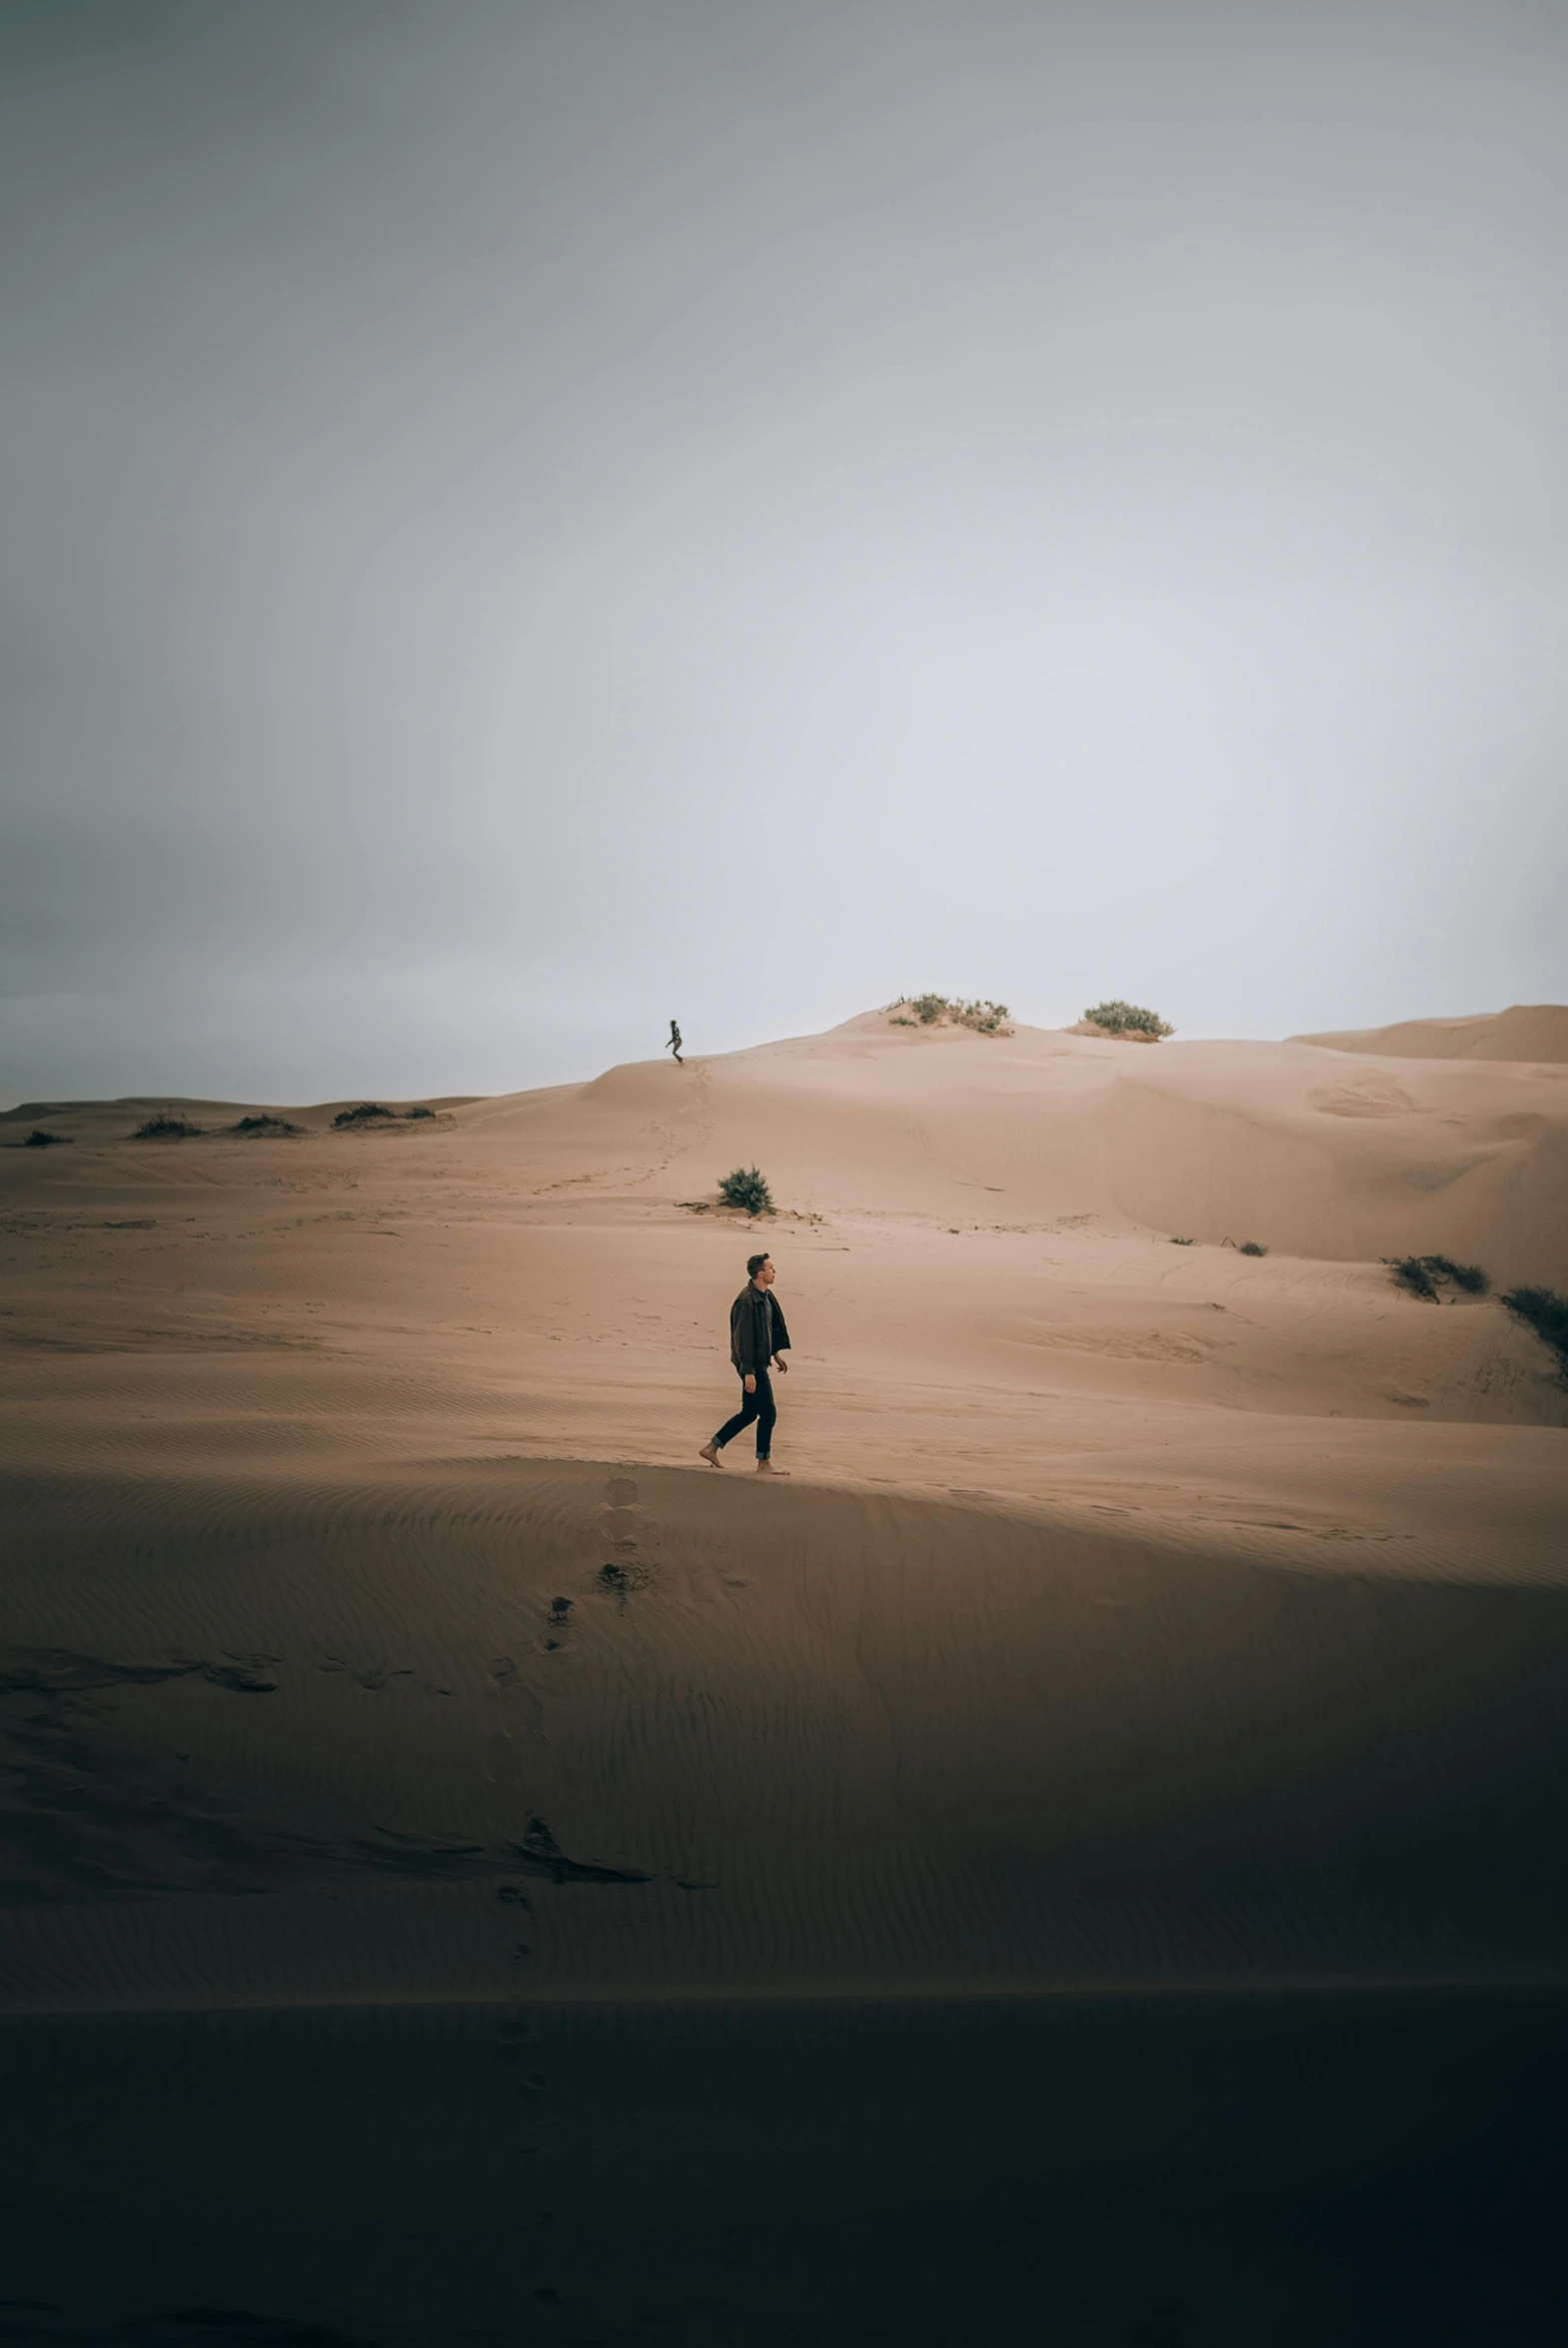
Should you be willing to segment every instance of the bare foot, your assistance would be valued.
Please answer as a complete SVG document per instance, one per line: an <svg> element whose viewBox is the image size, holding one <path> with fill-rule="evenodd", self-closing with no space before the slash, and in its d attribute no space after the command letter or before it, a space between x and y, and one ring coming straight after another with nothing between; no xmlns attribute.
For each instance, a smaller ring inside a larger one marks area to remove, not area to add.
<svg viewBox="0 0 1568 2348"><path fill-rule="evenodd" d="M722 1466L717 1442L711 1441L701 1448L699 1455L716 1468Z"/></svg>
<svg viewBox="0 0 1568 2348"><path fill-rule="evenodd" d="M758 1461L757 1468L758 1473L780 1476L787 1475L790 1471L776 1466L769 1457Z"/></svg>

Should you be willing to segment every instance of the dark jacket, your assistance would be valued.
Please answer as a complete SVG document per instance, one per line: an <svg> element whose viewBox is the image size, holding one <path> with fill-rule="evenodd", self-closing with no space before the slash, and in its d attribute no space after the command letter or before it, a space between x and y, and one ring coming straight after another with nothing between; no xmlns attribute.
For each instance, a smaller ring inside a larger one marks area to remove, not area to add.
<svg viewBox="0 0 1568 2348"><path fill-rule="evenodd" d="M731 1308L731 1347L733 1364L742 1376L767 1372L773 1355L789 1347L789 1337L782 1308L772 1291L761 1291L750 1280ZM769 1340L769 1307L772 1311L772 1344Z"/></svg>

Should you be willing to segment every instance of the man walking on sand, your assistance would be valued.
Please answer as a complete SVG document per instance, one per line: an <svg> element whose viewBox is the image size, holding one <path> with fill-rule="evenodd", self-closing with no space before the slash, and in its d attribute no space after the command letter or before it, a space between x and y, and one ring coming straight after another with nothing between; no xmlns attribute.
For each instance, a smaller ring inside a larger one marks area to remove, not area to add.
<svg viewBox="0 0 1568 2348"><path fill-rule="evenodd" d="M775 1266L767 1254L757 1254L748 1259L749 1280L731 1310L731 1358L743 1381L743 1405L699 1452L712 1465L719 1468L721 1450L754 1419L757 1425L757 1470L778 1476L789 1472L773 1466L770 1443L777 1415L769 1370L774 1363L783 1376L788 1366L783 1357L790 1342L783 1310L771 1292L776 1276Z"/></svg>

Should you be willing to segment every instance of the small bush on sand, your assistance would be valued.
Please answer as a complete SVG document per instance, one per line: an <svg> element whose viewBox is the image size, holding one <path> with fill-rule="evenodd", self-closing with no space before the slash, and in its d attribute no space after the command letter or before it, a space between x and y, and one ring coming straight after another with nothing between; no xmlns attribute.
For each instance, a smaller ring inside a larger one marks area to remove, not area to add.
<svg viewBox="0 0 1568 2348"><path fill-rule="evenodd" d="M239 1135L290 1135L299 1133L301 1129L292 1123L269 1113L242 1117L230 1130Z"/></svg>
<svg viewBox="0 0 1568 2348"><path fill-rule="evenodd" d="M1487 1274L1480 1266L1460 1264L1441 1254L1433 1254L1424 1258L1427 1267L1437 1277L1446 1279L1467 1293L1485 1295L1490 1291L1490 1282Z"/></svg>
<svg viewBox="0 0 1568 2348"><path fill-rule="evenodd" d="M720 1179L719 1186L725 1204L742 1209L754 1216L775 1210L769 1182L756 1166L749 1170L739 1168Z"/></svg>
<svg viewBox="0 0 1568 2348"><path fill-rule="evenodd" d="M890 1008L892 1026L935 1026L949 1022L983 1035L1011 1034L1009 1007L986 999L948 999L936 993L928 993L915 997L906 997Z"/></svg>
<svg viewBox="0 0 1568 2348"><path fill-rule="evenodd" d="M21 1147L32 1149L41 1149L54 1146L62 1146L71 1141L72 1137L64 1137L46 1129L35 1128L26 1137Z"/></svg>
<svg viewBox="0 0 1568 2348"><path fill-rule="evenodd" d="M956 1023L982 1034L1001 1034L1010 1032L1008 1006L981 999L964 1003L955 1003L950 1006L951 1015Z"/></svg>
<svg viewBox="0 0 1568 2348"><path fill-rule="evenodd" d="M1502 1295L1501 1300L1506 1309L1528 1325L1558 1357L1560 1375L1568 1380L1568 1298L1544 1286L1524 1286Z"/></svg>
<svg viewBox="0 0 1568 2348"><path fill-rule="evenodd" d="M361 1104L354 1108L340 1112L333 1118L333 1128L338 1129L352 1128L382 1122L395 1122L396 1113L380 1105L374 1104Z"/></svg>
<svg viewBox="0 0 1568 2348"><path fill-rule="evenodd" d="M150 1117L130 1137L137 1140L175 1140L199 1136L204 1129L193 1122L166 1111Z"/></svg>
<svg viewBox="0 0 1568 2348"><path fill-rule="evenodd" d="M1172 1236L1170 1243L1184 1247L1193 1245L1194 1241L1191 1237L1179 1236Z"/></svg>
<svg viewBox="0 0 1568 2348"><path fill-rule="evenodd" d="M416 1106L410 1108L405 1114L408 1121L434 1120L437 1113L432 1109L426 1106Z"/></svg>
<svg viewBox="0 0 1568 2348"><path fill-rule="evenodd" d="M1267 1245L1251 1240L1240 1243L1238 1251L1247 1256L1260 1258L1266 1256L1268 1252Z"/></svg>
<svg viewBox="0 0 1568 2348"><path fill-rule="evenodd" d="M1387 1259L1395 1283L1417 1298L1435 1302L1439 1300L1437 1288L1420 1256L1410 1256L1400 1259Z"/></svg>
<svg viewBox="0 0 1568 2348"><path fill-rule="evenodd" d="M1086 1010L1082 1016L1084 1021L1112 1035L1131 1035L1145 1037L1156 1041L1171 1036L1175 1031L1154 1012L1127 1003L1119 999L1113 999Z"/></svg>
<svg viewBox="0 0 1568 2348"><path fill-rule="evenodd" d="M1395 1283L1419 1299L1440 1302L1440 1288L1447 1283L1471 1294L1484 1295L1489 1291L1490 1281L1480 1266L1459 1264L1441 1254L1386 1259Z"/></svg>

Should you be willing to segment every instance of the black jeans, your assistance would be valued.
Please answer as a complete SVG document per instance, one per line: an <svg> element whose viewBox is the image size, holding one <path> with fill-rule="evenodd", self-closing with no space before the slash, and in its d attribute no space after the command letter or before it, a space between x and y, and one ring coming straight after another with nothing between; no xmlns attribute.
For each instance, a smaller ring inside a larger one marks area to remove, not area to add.
<svg viewBox="0 0 1568 2348"><path fill-rule="evenodd" d="M757 1424L757 1454L760 1460L770 1457L772 1435L777 1415L770 1374L767 1369L757 1372L756 1392L743 1392L742 1406L715 1435L714 1441L721 1450L755 1418Z"/></svg>

